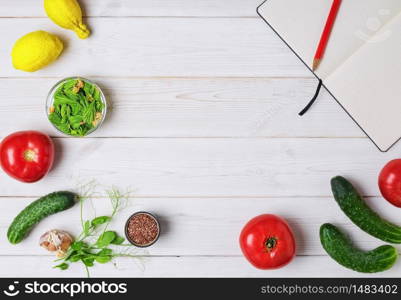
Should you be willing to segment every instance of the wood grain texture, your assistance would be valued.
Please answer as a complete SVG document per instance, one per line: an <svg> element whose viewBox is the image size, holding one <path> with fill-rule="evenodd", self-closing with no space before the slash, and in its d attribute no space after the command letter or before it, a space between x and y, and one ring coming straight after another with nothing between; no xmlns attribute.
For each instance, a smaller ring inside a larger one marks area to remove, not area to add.
<svg viewBox="0 0 401 300"><path fill-rule="evenodd" d="M13 196L39 196L49 192L49 186L53 191L71 187L77 180L88 179L96 179L103 183L129 186L135 190L136 196L203 197L227 197L322 196L331 196L329 182L330 178L337 175L344 175L357 182L364 194L372 196L380 194L377 187L377 175L382 166L393 157L393 153L380 154L368 139L327 139L323 138L309 139L251 139L247 138L219 139L142 138L134 139L121 138L79 139L56 139L57 157L55 167L44 180L28 186L12 179L2 172L0 178L2 185L2 195Z"/></svg>
<svg viewBox="0 0 401 300"><path fill-rule="evenodd" d="M293 229L296 239L298 256L321 256L326 254L320 244L319 235L319 228L324 223L330 222L338 226L351 237L355 244L362 249L370 250L386 243L368 235L351 223L331 197L309 198L205 198L133 198L129 199L129 205L119 213L109 229L116 230L122 237L125 222L132 213L143 210L152 212L160 218L162 233L158 242L152 247L148 248L146 252L138 250L138 255L160 256L242 256L238 242L239 233L248 220L262 213L271 213L280 215L285 218ZM12 197L0 200L0 255L45 255L50 254L38 246L39 237L48 230L55 228L65 230L77 237L81 231L78 205L66 211L47 218L38 224L24 241L17 245L10 245L6 238L7 229L13 218L27 205L32 202L35 198L16 198ZM111 207L108 199L98 198L87 202L84 208L85 219L91 219L96 216L109 215ZM375 209L379 211L383 217L401 225L399 221L399 212L381 198L369 198L368 202ZM400 251L401 247L397 246Z"/></svg>
<svg viewBox="0 0 401 300"><path fill-rule="evenodd" d="M247 76L251 77L264 76L312 76L304 65L286 48L281 40L260 19L216 18L116 18L92 19L89 23L94 33L87 40L79 40L72 31L64 30L56 26L49 19L27 19L13 18L11 19L0 19L0 33L3 45L0 49L0 77L11 76L15 77L50 76L64 77L76 74L83 76L133 76L230 77ZM65 50L60 59L48 67L33 74L14 70L11 63L10 55L13 45L17 38L29 32L41 29L58 34L65 43Z"/></svg>
<svg viewBox="0 0 401 300"><path fill-rule="evenodd" d="M362 132L331 97L323 90L318 103L302 118L297 115L314 91L316 84L316 79L292 78L285 79L273 78L237 78L203 78L192 79L178 78L96 78L91 78L101 86L110 102L109 116L103 127L94 133L93 137L365 137ZM63 136L50 125L45 115L45 99L49 90L60 78L14 79L0 79L0 118L2 122L2 136L12 131L30 128L34 119L37 129L48 132L53 136Z"/></svg>
<svg viewBox="0 0 401 300"><path fill-rule="evenodd" d="M173 16L216 17L226 16L233 17L256 17L256 7L263 1L259 0L196 0L149 0L145 1L137 0L79 0L86 16L95 17L103 16L107 17L138 16L150 16L169 17ZM16 16L23 17L45 17L45 12L42 7L43 0L20 0L18 1L3 1L0 13L0 17L12 17Z"/></svg>
<svg viewBox="0 0 401 300"><path fill-rule="evenodd" d="M371 196L366 200L385 217L397 223L398 212L378 196L377 174L386 161L397 156L401 146L396 146L386 155L379 152L327 93L323 92L319 101L305 117L299 118L296 114L310 98L315 88L315 79L306 68L256 14L257 0L80 0L93 34L88 40L78 40L72 32L61 29L45 17L41 0L3 0L0 12L0 32L2 39L0 50L0 111L1 137L16 130L35 129L44 131L55 137L57 156L55 166L47 178L35 184L22 184L0 172L0 277L85 277L83 268L75 266L66 272L51 269L54 259L37 245L38 236L51 228L62 228L76 235L78 228L77 207L50 217L40 223L23 243L12 247L6 240L6 231L13 217L34 198L56 190L74 189L79 182L95 179L102 185L115 185L133 190L132 203L112 225L120 234L124 222L131 212L142 209L151 211L159 215L163 228L162 238L147 252L138 252L140 260L120 259L116 269L112 264L94 268L92 275L99 277L244 277L383 277L400 276L400 262L390 271L378 274L361 274L345 269L326 256L319 243L317 230L323 222L332 222L350 234L356 245L369 250L384 243L369 236L350 223L330 195L329 178L340 174L351 178L363 194ZM47 92L58 79L74 75L92 78L103 87L112 105L112 109L103 127L90 138L81 139L61 138L46 120L44 109ZM237 244L238 234L247 220L262 213L274 213L284 216L294 229L298 246L298 257L286 268L269 272L256 270L242 257ZM14 41L27 32L42 29L58 34L64 41L66 48L60 59L52 65L36 73L25 73L12 69L10 55ZM108 213L108 201L102 197L93 200L97 215ZM95 213L90 205L87 209L89 216Z"/></svg>
<svg viewBox="0 0 401 300"><path fill-rule="evenodd" d="M142 260L124 259L118 259L116 267L111 264L108 264L93 268L91 271L91 277L213 277L261 277L265 278L274 277L384 277L399 277L401 268L399 263L390 270L381 273L369 274L358 273L344 268L326 256L309 256L307 257L299 257L284 268L275 270L268 271L258 270L253 267L242 257L153 257ZM31 257L17 256L1 256L0 259L0 276L21 277L85 277L86 273L82 266L78 265L74 265L68 271L62 271L51 269L54 264L51 257L35 256ZM18 268L14 267L18 264Z"/></svg>

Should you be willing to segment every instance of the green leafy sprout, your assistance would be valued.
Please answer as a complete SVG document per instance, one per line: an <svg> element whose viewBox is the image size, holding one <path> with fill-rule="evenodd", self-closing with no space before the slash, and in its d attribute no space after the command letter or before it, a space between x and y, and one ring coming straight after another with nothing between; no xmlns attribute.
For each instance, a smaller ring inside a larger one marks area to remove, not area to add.
<svg viewBox="0 0 401 300"><path fill-rule="evenodd" d="M56 260L59 264L53 267L65 270L73 263L83 263L88 277L90 277L89 268L93 267L95 263L102 264L108 263L117 257L127 257L140 258L130 251L134 246L128 243L124 244L125 238L118 235L115 231L109 230L110 223L116 215L126 204L129 197L128 194L122 194L116 187L109 190L105 190L110 200L112 209L110 216L102 216L96 217L90 220L84 220L83 213L84 202L90 195L88 194L81 196L79 200L80 208L80 219L82 231L71 245L63 258ZM117 247L120 251L116 251ZM88 184L93 186L93 183Z"/></svg>

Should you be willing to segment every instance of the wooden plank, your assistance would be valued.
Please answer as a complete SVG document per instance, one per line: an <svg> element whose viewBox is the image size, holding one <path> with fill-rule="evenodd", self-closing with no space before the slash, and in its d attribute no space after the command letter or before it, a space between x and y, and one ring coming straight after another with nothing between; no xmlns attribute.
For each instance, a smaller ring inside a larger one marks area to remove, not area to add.
<svg viewBox="0 0 401 300"><path fill-rule="evenodd" d="M249 219L264 213L271 213L280 215L286 219L293 229L297 243L297 252L298 256L313 255L326 255L320 244L319 231L321 224L329 222L337 225L352 238L356 245L362 249L370 250L385 243L363 232L349 221L332 198L258 198L131 198L128 206L118 214L109 228L124 236L124 223L133 212L144 210L149 211L155 214L161 219L162 233L159 241L145 252L140 250L136 253L140 255L163 256L241 256L238 241L239 232ZM73 208L45 219L40 222L22 243L12 246L7 240L7 229L13 218L35 198L16 198L12 197L0 199L0 255L45 255L50 254L38 246L39 237L47 231L55 228L65 230L74 236L78 236L81 231L78 205ZM102 199L98 198L86 203L84 210L85 219L91 219L96 216L110 215L110 204L108 199ZM369 204L385 218L397 223L399 216L399 211L380 198L368 198Z"/></svg>
<svg viewBox="0 0 401 300"><path fill-rule="evenodd" d="M339 265L327 256L307 256L305 257L298 257L291 263L285 267L280 269L267 271L259 270L253 267L241 257L156 257L146 258L145 260L119 259L116 266L109 264L102 265L91 268L91 277L148 277L262 277L266 278L273 277L350 277L399 277L401 269L399 262L390 270L380 273L369 274L359 273L349 270ZM53 263L51 257L34 256L28 257L20 256L0 256L0 277L24 277L85 277L86 273L81 265L73 265L70 269L63 271L52 269Z"/></svg>
<svg viewBox="0 0 401 300"><path fill-rule="evenodd" d="M196 0L168 0L170 1L158 0L137 1L129 0L79 0L83 8L86 16L96 17L103 16L112 17L129 16L192 16L197 17L201 16L214 17L218 16L241 17L256 17L256 7L263 1L259 0L204 0L200 1ZM43 0L22 0L16 1L2 0L2 9L0 13L0 17L44 17Z"/></svg>
<svg viewBox="0 0 401 300"><path fill-rule="evenodd" d="M331 177L342 174L356 181L365 195L378 195L377 176L383 165L399 151L400 144L387 154L380 153L368 139L243 139L238 138L228 139L190 139L146 139L115 138L77 139L56 139L57 153L55 167L44 180L28 186L10 178L1 171L0 178L2 185L2 195L17 196L36 196L45 194L51 191L70 188L78 181L85 179L96 179L102 183L130 187L135 190L135 196L187 197L214 196L229 197L320 196L331 196L329 181Z"/></svg>
<svg viewBox="0 0 401 300"><path fill-rule="evenodd" d="M172 78L96 78L92 78L103 88L106 95L110 100L112 109L106 122L93 136L98 137L324 137L364 137L363 133L332 98L323 90L318 103L302 118L297 115L314 92L316 85L315 79L292 78L286 79L271 78L249 79L200 78L196 79ZM53 136L63 136L50 125L44 113L46 96L49 90L60 78L47 78L27 79L0 79L0 118L2 122L2 136L11 132L32 127L32 120L35 120L35 128L49 133Z"/></svg>
<svg viewBox="0 0 401 300"><path fill-rule="evenodd" d="M74 33L55 26L47 19L17 19L0 19L0 32L3 46L0 50L0 77L69 76L76 74L83 76L193 76L198 77L211 76L215 77L262 76L312 76L306 68L271 30L260 19L236 18L118 18L90 19L89 24L94 33L88 40L79 40ZM33 74L14 70L11 64L10 53L16 39L29 32L41 29L59 34L67 46L59 60L50 66Z"/></svg>

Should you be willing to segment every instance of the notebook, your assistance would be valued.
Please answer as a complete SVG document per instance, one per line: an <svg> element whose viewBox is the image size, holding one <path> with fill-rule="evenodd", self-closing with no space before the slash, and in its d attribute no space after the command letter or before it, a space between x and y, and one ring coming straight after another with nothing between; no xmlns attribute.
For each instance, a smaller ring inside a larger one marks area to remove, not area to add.
<svg viewBox="0 0 401 300"><path fill-rule="evenodd" d="M386 151L401 138L401 0L343 0L323 59L315 75L322 80L325 87L381 151ZM312 69L313 58L329 13L333 0L267 0L258 7L258 13L307 66Z"/></svg>

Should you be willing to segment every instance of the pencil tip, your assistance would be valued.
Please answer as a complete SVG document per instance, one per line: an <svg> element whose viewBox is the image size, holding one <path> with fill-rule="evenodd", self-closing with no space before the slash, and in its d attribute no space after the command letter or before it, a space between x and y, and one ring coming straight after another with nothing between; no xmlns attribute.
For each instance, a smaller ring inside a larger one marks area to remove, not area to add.
<svg viewBox="0 0 401 300"><path fill-rule="evenodd" d="M319 67L321 60L319 59L314 59L312 67L313 72L314 71Z"/></svg>

